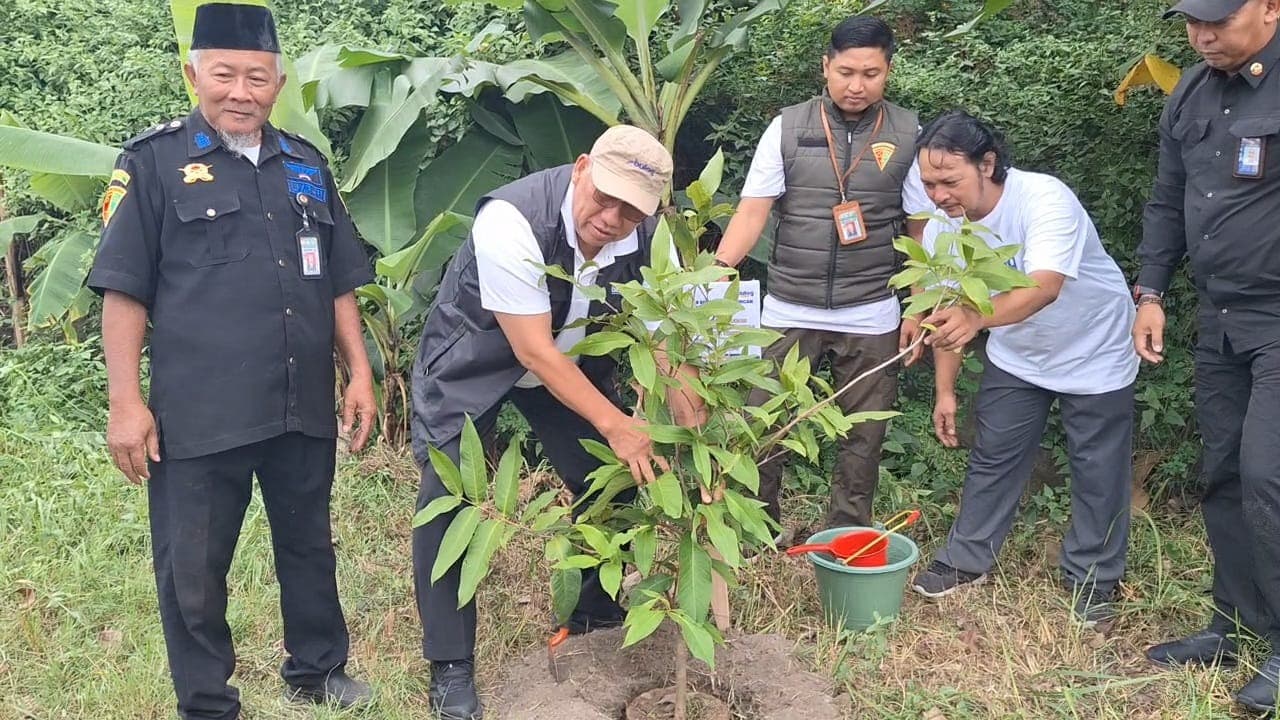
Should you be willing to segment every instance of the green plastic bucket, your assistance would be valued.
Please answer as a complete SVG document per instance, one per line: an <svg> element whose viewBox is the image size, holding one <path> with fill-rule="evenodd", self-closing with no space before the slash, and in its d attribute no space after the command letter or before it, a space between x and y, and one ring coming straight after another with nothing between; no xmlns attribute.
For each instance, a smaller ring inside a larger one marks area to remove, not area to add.
<svg viewBox="0 0 1280 720"><path fill-rule="evenodd" d="M855 631L861 631L875 624L878 618L896 617L900 610L910 570L919 558L919 550L913 541L903 535L890 533L887 564L881 567L848 567L828 553L808 553L807 556L814 567L824 616L831 625ZM854 526L833 528L822 531L809 538L805 543L825 543L846 532L868 529Z"/></svg>

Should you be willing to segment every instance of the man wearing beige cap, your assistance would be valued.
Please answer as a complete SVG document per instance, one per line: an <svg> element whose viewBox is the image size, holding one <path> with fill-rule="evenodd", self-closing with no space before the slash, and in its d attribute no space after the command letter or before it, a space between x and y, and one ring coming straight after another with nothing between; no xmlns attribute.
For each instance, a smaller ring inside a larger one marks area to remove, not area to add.
<svg viewBox="0 0 1280 720"><path fill-rule="evenodd" d="M576 498L587 489L586 476L600 464L578 442L587 438L608 444L641 483L654 478L655 456L642 422L623 411L614 383L615 363L609 358L576 358L565 355L590 329L568 325L608 311L569 283L544 274L539 265L557 265L571 272L582 283L603 286L641 280L640 268L649 263L655 213L673 172L671 156L653 136L633 126L616 126L603 133L589 153L574 163L535 173L492 192L479 201L472 232L451 263L426 323L413 372L413 447L422 473L418 509L448 492L429 462L428 447L437 448L457 462L461 430L468 415L482 435L491 432L503 400L509 400L526 417L544 452ZM431 705L443 720L470 720L482 716L473 675L476 617L474 602L458 610L459 566L432 584L430 574L452 513L415 530L413 541L415 582L424 635L423 656L432 662ZM602 589L595 574L587 570L569 631L580 632L622 624L623 611Z"/></svg>

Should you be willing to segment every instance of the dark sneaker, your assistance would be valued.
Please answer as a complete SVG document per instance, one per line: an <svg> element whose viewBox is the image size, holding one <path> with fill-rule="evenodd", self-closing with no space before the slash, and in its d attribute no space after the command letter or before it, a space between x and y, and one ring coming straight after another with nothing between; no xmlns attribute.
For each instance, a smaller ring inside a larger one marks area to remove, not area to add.
<svg viewBox="0 0 1280 720"><path fill-rule="evenodd" d="M1111 625L1116 617L1115 595L1116 591L1114 587L1103 587L1094 585L1090 583L1082 583L1070 586L1073 602L1073 616L1087 628L1094 629Z"/></svg>
<svg viewBox="0 0 1280 720"><path fill-rule="evenodd" d="M464 660L453 660L445 662L431 661L431 687L427 695L431 700L431 710L442 720L480 720L484 715L484 710L480 706L480 698L476 693L476 666L471 657Z"/></svg>
<svg viewBox="0 0 1280 720"><path fill-rule="evenodd" d="M1242 689L1235 695L1236 702L1252 711L1263 713L1277 713L1277 688L1280 683L1280 655L1273 655L1267 660L1254 678Z"/></svg>
<svg viewBox="0 0 1280 720"><path fill-rule="evenodd" d="M327 676L322 684L313 686L298 686L290 685L286 692L286 697L289 701L297 703L332 704L344 709L358 707L369 704L373 698L372 690L368 684L350 677L340 670Z"/></svg>
<svg viewBox="0 0 1280 720"><path fill-rule="evenodd" d="M1168 667L1190 665L1217 665L1223 667L1234 667L1237 663L1237 644L1226 633L1211 628L1181 639L1153 646L1146 651L1147 659L1155 664Z"/></svg>
<svg viewBox="0 0 1280 720"><path fill-rule="evenodd" d="M934 560L926 571L917 574L911 584L912 589L919 594L928 598L935 599L941 598L951 594L963 586L980 584L986 580L988 576L984 573L979 574L971 573L954 568L940 561Z"/></svg>

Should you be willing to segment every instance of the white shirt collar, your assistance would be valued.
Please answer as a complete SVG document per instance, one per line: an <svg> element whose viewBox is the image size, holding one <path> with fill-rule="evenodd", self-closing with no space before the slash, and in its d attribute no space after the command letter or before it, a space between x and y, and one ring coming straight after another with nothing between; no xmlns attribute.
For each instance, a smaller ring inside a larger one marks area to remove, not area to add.
<svg viewBox="0 0 1280 720"><path fill-rule="evenodd" d="M621 240L606 245L599 251L594 259L595 264L600 267L605 267L613 264L616 258L635 252L639 246L637 230L633 231ZM575 186L571 180L561 208L561 215L565 230L566 242L574 249L576 264L580 265L585 262L578 247L576 232L573 219L572 204Z"/></svg>

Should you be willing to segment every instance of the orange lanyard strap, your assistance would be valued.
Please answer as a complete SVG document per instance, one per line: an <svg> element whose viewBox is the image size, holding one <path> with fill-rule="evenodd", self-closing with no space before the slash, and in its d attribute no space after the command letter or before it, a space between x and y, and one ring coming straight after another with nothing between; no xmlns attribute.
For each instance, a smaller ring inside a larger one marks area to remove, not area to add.
<svg viewBox="0 0 1280 720"><path fill-rule="evenodd" d="M824 106L821 116L822 122L826 137L830 157L840 193L842 202L847 202L846 188L846 182L859 165L868 150L878 135L883 123L884 115L883 106L879 110L876 121L869 137L859 153L853 160L847 170L842 175L835 151L835 141L832 133L826 108Z"/></svg>

